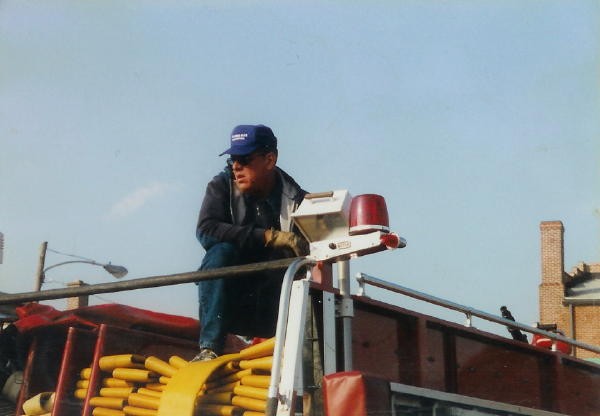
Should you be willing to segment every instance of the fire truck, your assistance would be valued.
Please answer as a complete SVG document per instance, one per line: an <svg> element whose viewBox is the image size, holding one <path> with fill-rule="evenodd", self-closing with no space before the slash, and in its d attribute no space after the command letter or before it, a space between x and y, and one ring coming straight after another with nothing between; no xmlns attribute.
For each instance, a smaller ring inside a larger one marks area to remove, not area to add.
<svg viewBox="0 0 600 416"><path fill-rule="evenodd" d="M14 323L23 338L24 369L11 383L16 386L14 415L93 416L193 416L214 415L251 416L467 415L600 416L600 366L569 354L575 347L600 353L600 348L570 339L559 333L533 327L417 291L365 273L356 274L358 292L351 292L350 264L354 258L406 247L406 240L390 230L385 198L374 194L352 196L345 190L309 194L292 218L311 245L309 256L212 270L136 279L112 283L0 296L0 305L19 303L19 319ZM242 278L261 270L284 270L276 331L274 338L245 340L229 335L225 354L211 361L189 362L196 353L199 322L193 319L115 304L91 306L69 311L57 311L36 301L194 282L205 279ZM370 286L451 309L465 315L466 325L450 322L369 297ZM536 345L479 330L471 324L474 317L506 326L510 332L525 331L545 341Z"/></svg>

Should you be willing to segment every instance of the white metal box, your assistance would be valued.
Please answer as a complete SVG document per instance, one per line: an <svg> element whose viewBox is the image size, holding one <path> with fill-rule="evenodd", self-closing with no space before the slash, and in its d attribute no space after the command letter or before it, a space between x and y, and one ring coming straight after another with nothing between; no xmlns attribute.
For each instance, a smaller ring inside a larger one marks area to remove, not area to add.
<svg viewBox="0 0 600 416"><path fill-rule="evenodd" d="M292 220L309 242L319 241L342 237L348 235L349 223L349 213L352 198L347 190L336 190L328 192L307 194L295 213L292 214Z"/></svg>

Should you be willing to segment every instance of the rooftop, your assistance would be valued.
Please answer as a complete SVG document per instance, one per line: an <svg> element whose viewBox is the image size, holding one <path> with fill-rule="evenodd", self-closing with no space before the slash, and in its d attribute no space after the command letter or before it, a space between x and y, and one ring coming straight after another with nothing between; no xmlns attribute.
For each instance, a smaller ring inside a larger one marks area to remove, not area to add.
<svg viewBox="0 0 600 416"><path fill-rule="evenodd" d="M600 263L588 264L582 262L575 266L570 273L566 273L568 279L565 286L565 304L600 304Z"/></svg>

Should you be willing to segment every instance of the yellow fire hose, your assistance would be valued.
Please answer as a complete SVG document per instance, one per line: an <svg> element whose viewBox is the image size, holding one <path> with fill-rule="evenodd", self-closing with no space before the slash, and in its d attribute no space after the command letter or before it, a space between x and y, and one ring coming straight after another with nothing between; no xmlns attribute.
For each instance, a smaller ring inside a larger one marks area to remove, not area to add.
<svg viewBox="0 0 600 416"><path fill-rule="evenodd" d="M209 393L198 397L197 402L196 400L196 405L213 404L229 405L233 396L233 392L225 392L221 393Z"/></svg>
<svg viewBox="0 0 600 416"><path fill-rule="evenodd" d="M43 392L25 401L22 407L25 415L33 415L37 416L40 415L44 415L51 412L54 405L55 394L52 392Z"/></svg>
<svg viewBox="0 0 600 416"><path fill-rule="evenodd" d="M87 389L89 386L89 380L83 379L85 380L78 380L76 384L76 388L81 389Z"/></svg>
<svg viewBox="0 0 600 416"><path fill-rule="evenodd" d="M147 383L146 386L146 388L157 392L161 392L165 390L166 385L158 383Z"/></svg>
<svg viewBox="0 0 600 416"><path fill-rule="evenodd" d="M247 360L264 357L272 356L275 344L275 339L274 337L260 343L246 348L240 351L240 358L243 360Z"/></svg>
<svg viewBox="0 0 600 416"><path fill-rule="evenodd" d="M90 399L94 416L263 416L266 408L267 389L270 382L270 372L273 361L274 338L264 342L244 349L237 354L229 354L210 361L196 362L189 362L178 356L172 356L166 361L154 356L146 357L134 354L124 354L104 357L100 359L102 371L111 374L102 380L102 387L98 396ZM78 383L75 397L82 399L86 397L91 369L87 368L80 372L81 379Z"/></svg>
<svg viewBox="0 0 600 416"><path fill-rule="evenodd" d="M247 370L242 370L223 377L216 379L210 378L208 379L212 381L207 381L206 386L207 390L219 386L241 380L242 377L254 374L252 369L245 369Z"/></svg>
<svg viewBox="0 0 600 416"><path fill-rule="evenodd" d="M90 398L90 405L96 407L101 407L111 409L122 410L126 403L126 398L112 397L105 397L98 396Z"/></svg>
<svg viewBox="0 0 600 416"><path fill-rule="evenodd" d="M125 416L125 414L122 410L118 410L99 407L95 407L92 412L92 416Z"/></svg>
<svg viewBox="0 0 600 416"><path fill-rule="evenodd" d="M87 395L88 389L76 389L74 393L74 397L78 399L83 400L85 399Z"/></svg>
<svg viewBox="0 0 600 416"><path fill-rule="evenodd" d="M240 381L235 381L237 382L234 382L216 387L210 390L211 393L218 393L232 391L235 387L240 385Z"/></svg>
<svg viewBox="0 0 600 416"><path fill-rule="evenodd" d="M264 388L260 388L249 386L242 385L236 386L233 390L234 394L241 396L257 399L265 401L267 400L268 393L268 389Z"/></svg>
<svg viewBox="0 0 600 416"><path fill-rule="evenodd" d="M263 412L266 410L266 400L261 400L245 397L235 395L232 399L232 404L235 406L241 407L245 409L253 410Z"/></svg>
<svg viewBox="0 0 600 416"><path fill-rule="evenodd" d="M178 369L185 367L189 362L186 360L178 356L171 356L169 359L169 364L173 367L177 368Z"/></svg>
<svg viewBox="0 0 600 416"><path fill-rule="evenodd" d="M239 358L239 354L228 354L209 361L193 362L182 368L172 377L170 383L166 385L160 400L160 406L158 410L158 416L194 416L194 411L196 398L201 390L206 381L213 371L231 361Z"/></svg>
<svg viewBox="0 0 600 416"><path fill-rule="evenodd" d="M100 389L99 395L105 397L111 397L122 398L126 399L129 395L135 391L135 387L105 387Z"/></svg>
<svg viewBox="0 0 600 416"><path fill-rule="evenodd" d="M149 396L139 393L133 393L128 396L127 400L129 405L137 407L156 410L159 408L160 398Z"/></svg>
<svg viewBox="0 0 600 416"><path fill-rule="evenodd" d="M157 391L142 387L137 390L138 393L148 396L159 398L161 397L162 393Z"/></svg>
<svg viewBox="0 0 600 416"><path fill-rule="evenodd" d="M114 355L101 357L99 360L99 366L102 371L109 372L113 371L116 368L134 368L145 369L144 365L145 357L140 355L134 354L122 354L120 355Z"/></svg>
<svg viewBox="0 0 600 416"><path fill-rule="evenodd" d="M206 405L202 407L201 412L196 414L198 416L243 416L243 409L230 405L223 405L225 406L217 405Z"/></svg>
<svg viewBox="0 0 600 416"><path fill-rule="evenodd" d="M105 387L134 387L135 383L128 381L111 377L107 377L102 380L102 386Z"/></svg>
<svg viewBox="0 0 600 416"><path fill-rule="evenodd" d="M90 379L91 373L91 368L89 367L85 368L83 368L80 372L80 378L83 379Z"/></svg>
<svg viewBox="0 0 600 416"><path fill-rule="evenodd" d="M157 413L158 414L156 410L148 409L132 406L125 406L123 410L125 414L125 415L132 416L157 416Z"/></svg>
<svg viewBox="0 0 600 416"><path fill-rule="evenodd" d="M143 383L153 382L158 380L158 375L150 370L129 368L115 368L112 372L112 377L128 381Z"/></svg>
<svg viewBox="0 0 600 416"><path fill-rule="evenodd" d="M242 369L253 369L269 371L271 370L273 362L273 356L267 356L269 357L264 357L247 360L241 360L239 363L239 367Z"/></svg>
<svg viewBox="0 0 600 416"><path fill-rule="evenodd" d="M145 361L145 368L166 377L171 377L179 370L163 360L153 356L149 356Z"/></svg>
<svg viewBox="0 0 600 416"><path fill-rule="evenodd" d="M246 376L241 378L241 384L244 385L261 388L268 388L270 383L270 376L266 375L252 375Z"/></svg>
<svg viewBox="0 0 600 416"><path fill-rule="evenodd" d="M227 364L220 368L216 370L210 375L207 381L211 382L228 376L237 372L241 370L239 368L236 362L228 362Z"/></svg>

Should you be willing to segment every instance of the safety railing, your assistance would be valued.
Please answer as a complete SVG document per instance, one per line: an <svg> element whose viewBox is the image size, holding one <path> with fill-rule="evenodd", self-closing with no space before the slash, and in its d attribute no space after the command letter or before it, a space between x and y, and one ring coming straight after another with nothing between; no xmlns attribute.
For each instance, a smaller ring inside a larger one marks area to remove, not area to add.
<svg viewBox="0 0 600 416"><path fill-rule="evenodd" d="M367 284L407 296L439 306L454 310L465 314L467 319L467 326L471 326L473 316L505 326L511 329L516 328L530 333L542 335L554 341L560 341L576 347L600 354L600 347L580 342L556 333L550 332L518 322L510 320L479 310L418 291L393 283L374 277L364 273L358 273L356 276L359 286L358 296L366 296L365 287Z"/></svg>
<svg viewBox="0 0 600 416"><path fill-rule="evenodd" d="M273 357L273 364L271 372L271 378L268 390L266 412L266 416L274 416L277 410L277 406L280 399L285 400L286 398L280 397L278 390L278 386L281 376L283 350L286 339L286 331L288 326L289 308L292 285L294 278L301 268L316 264L316 262L307 258L298 258L288 267L284 276L281 289L277 323L275 337L275 343ZM307 279L311 280L310 273Z"/></svg>
<svg viewBox="0 0 600 416"><path fill-rule="evenodd" d="M253 273L287 269L296 259L292 258L221 268L217 269L166 275L161 275L115 282L46 290L10 294L4 293L0 294L0 305L13 305L26 302L57 299L116 292L197 282L204 280L210 280L222 278L233 278L249 276Z"/></svg>

